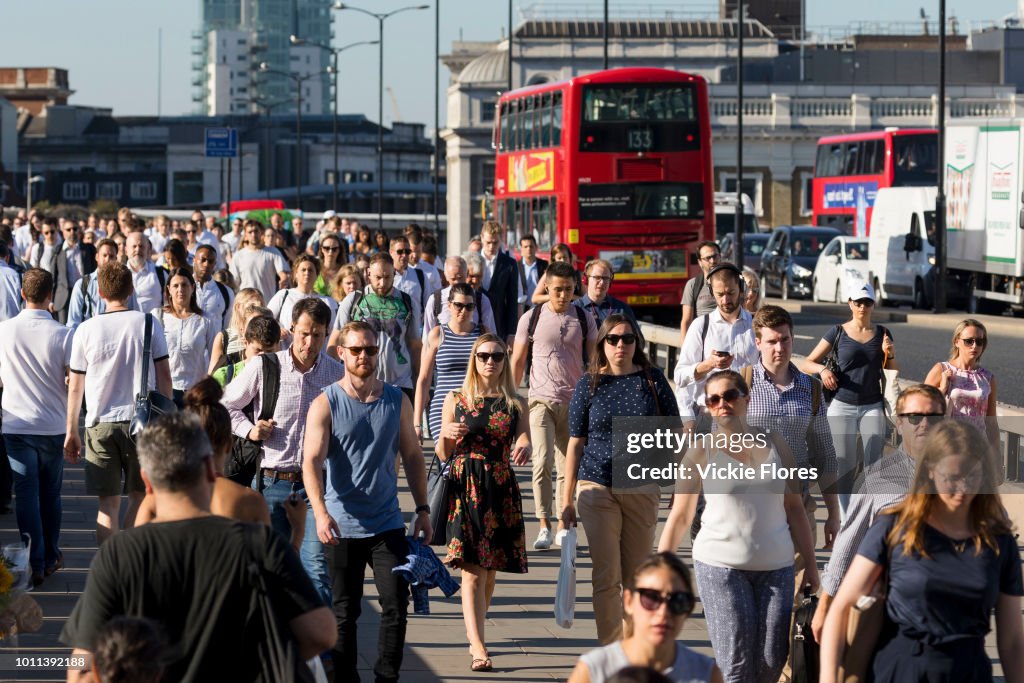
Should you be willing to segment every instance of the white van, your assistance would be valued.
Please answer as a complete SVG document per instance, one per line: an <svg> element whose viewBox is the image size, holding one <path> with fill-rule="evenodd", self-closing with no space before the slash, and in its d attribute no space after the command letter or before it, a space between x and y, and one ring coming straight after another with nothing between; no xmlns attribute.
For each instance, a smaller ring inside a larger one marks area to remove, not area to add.
<svg viewBox="0 0 1024 683"><path fill-rule="evenodd" d="M735 233L735 222L737 201L735 193L714 192L715 206L716 234L715 238L719 243L726 234ZM742 196L743 208L743 219L744 233L754 233L759 232L756 214L750 197L745 192Z"/></svg>
<svg viewBox="0 0 1024 683"><path fill-rule="evenodd" d="M868 238L868 271L879 302L883 304L905 302L916 308L928 308L933 300L934 282L935 248L934 244L936 187L898 187L880 189L875 200Z"/></svg>

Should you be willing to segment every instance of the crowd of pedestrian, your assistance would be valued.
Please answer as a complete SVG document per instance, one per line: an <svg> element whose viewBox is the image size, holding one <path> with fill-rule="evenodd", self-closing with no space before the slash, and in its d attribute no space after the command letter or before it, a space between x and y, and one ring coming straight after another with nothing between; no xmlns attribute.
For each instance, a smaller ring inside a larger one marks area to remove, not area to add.
<svg viewBox="0 0 1024 683"><path fill-rule="evenodd" d="M551 245L544 260L535 236L525 234L509 252L504 225L488 221L463 253L438 261L436 237L416 224L392 235L331 213L307 231L299 218L232 219L229 231L201 211L180 222L159 215L147 224L123 209L115 218L57 219L34 212L0 228L1 508L15 495L18 530L29 537L32 587L64 568L60 542L63 464L84 462L86 494L97 498L97 556L61 640L77 654L94 654L97 681L128 670L138 680L301 680L323 669L337 681L359 681L360 615L366 569L370 568L382 608L373 673L377 681L399 680L411 601L417 614L429 610L425 584L456 590L447 570L461 572L462 610L473 673L496 670L485 631L499 573L527 573L531 549L547 551L579 523L586 533L599 648L582 655L570 681L606 681L629 668L678 681L790 681L806 674L807 661L793 656L796 609L821 588L809 635L821 644L821 680L831 683L848 655L847 624L861 597L884 587L886 619L865 663L872 681L990 681L984 638L994 613L998 654L1007 681L1024 682L1021 561L1011 525L997 493L996 375L980 364L990 339L982 322L966 318L954 328L950 355L889 405L886 383L898 369L893 332L871 320L876 297L870 283L851 282L846 291L851 319L830 329L799 367L793 360L794 321L783 308L762 303L756 278L722 259L714 241L698 245L699 270L682 291L681 349L670 380L647 356L635 311L611 294L616 268L605 258L579 263L567 245ZM656 538L664 482L626 474L641 460L621 444L621 418L633 425L668 424L691 444L671 464L700 475L674 478L669 519ZM698 655L676 639L699 600L715 657ZM178 410L141 425L137 404L152 393L172 399ZM433 439L446 492L438 504L424 464L422 443ZM529 466L536 524L526 519L515 468ZM402 475L416 507L409 529L398 501ZM832 551L819 579L818 501L826 508L820 549ZM712 475L736 469L802 474L737 478ZM686 536L692 537L693 572L675 554Z"/></svg>

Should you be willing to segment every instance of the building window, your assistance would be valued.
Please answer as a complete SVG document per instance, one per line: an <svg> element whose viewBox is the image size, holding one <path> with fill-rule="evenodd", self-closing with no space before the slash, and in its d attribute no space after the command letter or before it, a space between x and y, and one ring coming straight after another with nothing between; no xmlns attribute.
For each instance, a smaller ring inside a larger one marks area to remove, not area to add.
<svg viewBox="0 0 1024 683"><path fill-rule="evenodd" d="M96 195L98 199L106 199L117 200L121 198L122 194L122 183L117 181L96 182Z"/></svg>
<svg viewBox="0 0 1024 683"><path fill-rule="evenodd" d="M245 45L246 43L246 39L242 38L241 38L237 40L237 44L240 45Z"/></svg>
<svg viewBox="0 0 1024 683"><path fill-rule="evenodd" d="M480 122L490 123L493 122L495 117L496 101L490 100L492 101L483 101L480 105Z"/></svg>
<svg viewBox="0 0 1024 683"><path fill-rule="evenodd" d="M134 200L155 200L157 197L157 183L153 181L136 181L130 183L130 198Z"/></svg>
<svg viewBox="0 0 1024 683"><path fill-rule="evenodd" d="M172 202L176 204L197 204L203 202L203 173L190 171L186 172L173 172L172 185L173 198Z"/></svg>
<svg viewBox="0 0 1024 683"><path fill-rule="evenodd" d="M87 200L89 197L89 182L64 182L62 188L62 198L65 200Z"/></svg>
<svg viewBox="0 0 1024 683"><path fill-rule="evenodd" d="M749 197L754 207L755 214L759 217L764 216L762 195L763 175L759 172L745 172L744 175L742 185L743 192ZM734 172L719 172L719 190L728 193L735 194L736 190L736 177Z"/></svg>
<svg viewBox="0 0 1024 683"><path fill-rule="evenodd" d="M244 61L246 60L246 56L244 55L238 55L237 57L237 61Z"/></svg>
<svg viewBox="0 0 1024 683"><path fill-rule="evenodd" d="M811 216L813 212L813 180L814 176L813 172L807 171L800 171L799 177L801 193L800 216Z"/></svg>
<svg viewBox="0 0 1024 683"><path fill-rule="evenodd" d="M359 182L363 182L366 183L374 181L374 173L372 172L363 171L359 173Z"/></svg>

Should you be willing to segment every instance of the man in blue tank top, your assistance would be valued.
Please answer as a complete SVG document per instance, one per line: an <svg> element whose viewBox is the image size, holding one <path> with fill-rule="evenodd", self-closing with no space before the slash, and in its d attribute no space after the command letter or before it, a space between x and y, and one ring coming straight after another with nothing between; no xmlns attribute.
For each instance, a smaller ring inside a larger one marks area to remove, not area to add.
<svg viewBox="0 0 1024 683"><path fill-rule="evenodd" d="M417 508L412 534L430 542L431 529L423 454L413 427L413 407L400 389L377 379L378 335L368 323L357 321L348 323L341 329L339 355L344 361L347 373L313 402L306 423L303 470L305 486L315 515L317 536L325 544L331 576L339 639L332 654L336 680L359 682L357 630L366 565L372 568L381 606L378 653L374 669L376 681L398 681L404 647L410 586L391 569L405 563L409 550L399 502L395 454L399 454ZM326 461L326 488L322 485L321 472Z"/></svg>

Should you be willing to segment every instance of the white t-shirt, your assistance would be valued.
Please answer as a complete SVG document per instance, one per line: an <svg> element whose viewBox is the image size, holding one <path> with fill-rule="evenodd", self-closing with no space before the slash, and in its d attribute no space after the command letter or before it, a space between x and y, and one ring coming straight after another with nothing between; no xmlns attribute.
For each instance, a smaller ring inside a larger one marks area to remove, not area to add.
<svg viewBox="0 0 1024 683"><path fill-rule="evenodd" d="M283 330L289 330L292 324L292 312L295 305L304 298L315 297L327 304L331 311L331 321L327 329L328 336L333 328L339 303L332 298L318 293L304 294L296 288L291 288L278 291L266 306L273 312Z"/></svg>
<svg viewBox="0 0 1024 683"><path fill-rule="evenodd" d="M92 426L100 422L130 421L132 415L134 400L139 388L144 335L145 313L128 310L103 313L83 322L75 332L72 346L70 371L85 375L85 399L88 410L86 425ZM148 377L149 390L156 390L155 362L168 358L168 351L163 328L157 318L153 322L151 350L152 354Z"/></svg>
<svg viewBox="0 0 1024 683"><path fill-rule="evenodd" d="M150 262L146 262L143 268L137 273L129 266L132 272L134 290L141 310L147 311L162 305L163 301L163 291L160 278L157 272L157 266ZM166 271L164 271L165 280L166 282Z"/></svg>
<svg viewBox="0 0 1024 683"><path fill-rule="evenodd" d="M265 301L269 301L278 289L278 272L288 272L280 269L279 256L266 249L256 249L242 248L234 254L230 268L230 272L234 276L239 289L250 287L254 288L261 292Z"/></svg>
<svg viewBox="0 0 1024 683"><path fill-rule="evenodd" d="M172 314L156 309L151 312L163 325L169 360L173 388L184 392L206 376L215 337L220 330L205 317L195 314L183 320Z"/></svg>
<svg viewBox="0 0 1024 683"><path fill-rule="evenodd" d="M4 434L57 435L65 433L67 394L65 383L65 370L70 362L73 330L56 322L46 310L24 310L15 317L0 324L0 381L4 387L2 403L3 429Z"/></svg>

